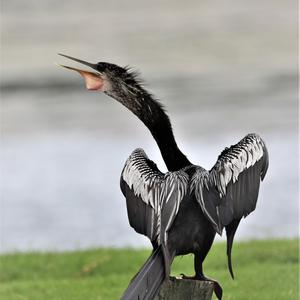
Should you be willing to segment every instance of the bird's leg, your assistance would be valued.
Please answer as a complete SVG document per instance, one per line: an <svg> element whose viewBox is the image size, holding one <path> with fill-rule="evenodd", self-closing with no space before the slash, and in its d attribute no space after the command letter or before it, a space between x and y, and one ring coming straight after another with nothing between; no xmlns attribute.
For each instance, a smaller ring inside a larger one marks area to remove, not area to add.
<svg viewBox="0 0 300 300"><path fill-rule="evenodd" d="M202 260L200 255L199 254L195 254L194 257L194 265L195 275L193 276L187 276L183 274L181 274L183 279L199 280L203 280L204 276L203 274L203 270L202 266L203 260Z"/></svg>
<svg viewBox="0 0 300 300"><path fill-rule="evenodd" d="M205 277L203 273L203 265L202 267L203 261L203 260L200 254L195 254L194 257L194 263L195 275L193 276L186 276L183 274L181 274L183 279L197 280L204 281L208 281L213 283L214 285L214 292L216 296L219 300L222 299L222 295L223 293L222 288L219 283L215 280Z"/></svg>

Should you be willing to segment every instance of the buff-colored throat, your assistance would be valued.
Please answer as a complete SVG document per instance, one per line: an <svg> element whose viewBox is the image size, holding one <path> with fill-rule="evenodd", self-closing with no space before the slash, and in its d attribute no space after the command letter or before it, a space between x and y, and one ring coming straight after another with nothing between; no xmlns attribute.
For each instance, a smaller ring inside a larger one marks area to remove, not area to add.
<svg viewBox="0 0 300 300"><path fill-rule="evenodd" d="M94 91L103 89L104 81L101 77L101 75L97 73L92 72L71 67L63 65L60 65L60 66L68 69L73 70L77 72L84 78L86 87L89 90L94 90Z"/></svg>

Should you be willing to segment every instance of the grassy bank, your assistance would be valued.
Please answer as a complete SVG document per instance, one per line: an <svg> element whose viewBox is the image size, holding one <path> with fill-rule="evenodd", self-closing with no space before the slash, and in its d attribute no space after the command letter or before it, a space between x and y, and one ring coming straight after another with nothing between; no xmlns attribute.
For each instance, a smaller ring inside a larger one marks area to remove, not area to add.
<svg viewBox="0 0 300 300"><path fill-rule="evenodd" d="M2 255L0 273L0 299L13 300L84 300L99 300L118 299L130 280L149 255L150 250L112 249L97 249L84 251L60 253L26 253ZM216 243L205 262L204 269L207 276L217 279L224 288L224 299L297 299L299 280L298 273L299 269L298 260L298 240L271 240L269 241L256 241L236 243L233 250L233 261L236 278L233 282L230 277L226 266L225 243ZM178 257L173 265L172 271L174 275L182 273L192 274L193 264L192 256Z"/></svg>

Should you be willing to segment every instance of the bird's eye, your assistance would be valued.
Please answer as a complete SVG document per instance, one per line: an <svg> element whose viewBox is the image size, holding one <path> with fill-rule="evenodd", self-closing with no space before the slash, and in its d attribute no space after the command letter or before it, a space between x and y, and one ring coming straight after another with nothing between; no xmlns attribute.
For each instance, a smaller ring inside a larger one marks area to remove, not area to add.
<svg viewBox="0 0 300 300"><path fill-rule="evenodd" d="M106 65L103 63L99 62L97 65L97 70L102 73L103 71L104 73L106 69Z"/></svg>

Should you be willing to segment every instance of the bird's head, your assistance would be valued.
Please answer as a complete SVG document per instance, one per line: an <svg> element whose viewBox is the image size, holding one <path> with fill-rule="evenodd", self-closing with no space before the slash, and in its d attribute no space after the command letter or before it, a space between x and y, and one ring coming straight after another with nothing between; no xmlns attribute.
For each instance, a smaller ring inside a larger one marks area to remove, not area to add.
<svg viewBox="0 0 300 300"><path fill-rule="evenodd" d="M109 63L105 62L101 62L93 64L64 54L58 54L67 58L87 66L94 70L90 71L62 65L61 66L68 69L76 71L84 78L87 90L101 91L109 95L118 100L121 100L122 96L129 94L135 95L141 91L142 89L140 80L137 78L137 74L133 72L127 67L121 67L114 64Z"/></svg>

